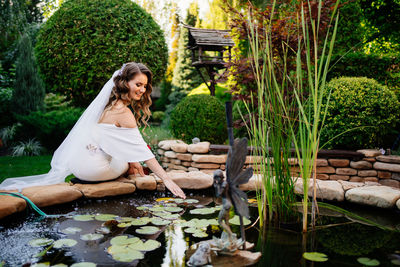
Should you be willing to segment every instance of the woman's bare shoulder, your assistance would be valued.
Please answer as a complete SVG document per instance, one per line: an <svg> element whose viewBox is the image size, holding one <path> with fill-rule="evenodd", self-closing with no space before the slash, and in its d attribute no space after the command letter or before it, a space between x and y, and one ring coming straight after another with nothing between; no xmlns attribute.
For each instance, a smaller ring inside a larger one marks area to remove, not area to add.
<svg viewBox="0 0 400 267"><path fill-rule="evenodd" d="M118 114L117 118L118 122L117 126L122 127L129 128L133 128L137 127L137 124L134 115L131 110L127 107L126 107Z"/></svg>

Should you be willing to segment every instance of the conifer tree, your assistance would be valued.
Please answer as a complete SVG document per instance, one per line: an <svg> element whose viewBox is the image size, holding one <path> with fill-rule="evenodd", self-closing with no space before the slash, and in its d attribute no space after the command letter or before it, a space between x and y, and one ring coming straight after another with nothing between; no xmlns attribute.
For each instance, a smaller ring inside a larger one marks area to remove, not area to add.
<svg viewBox="0 0 400 267"><path fill-rule="evenodd" d="M43 82L39 76L35 61L31 40L28 34L24 34L21 38L18 45L18 57L16 63L16 77L12 99L13 111L18 114L27 114L33 111L42 110L44 105L43 103L45 94L45 88Z"/></svg>

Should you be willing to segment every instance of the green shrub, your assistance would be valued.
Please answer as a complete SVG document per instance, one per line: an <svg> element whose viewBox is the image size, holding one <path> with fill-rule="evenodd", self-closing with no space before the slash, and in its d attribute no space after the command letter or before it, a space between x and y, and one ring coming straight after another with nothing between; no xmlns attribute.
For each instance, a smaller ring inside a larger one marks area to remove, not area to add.
<svg viewBox="0 0 400 267"><path fill-rule="evenodd" d="M23 156L36 156L40 155L43 150L43 148L40 143L40 142L34 139L29 139L28 141L24 142L20 142L12 148L12 156L18 156L16 157Z"/></svg>
<svg viewBox="0 0 400 267"><path fill-rule="evenodd" d="M156 111L152 113L152 117L153 121L157 122L161 122L165 117L165 112L161 111Z"/></svg>
<svg viewBox="0 0 400 267"><path fill-rule="evenodd" d="M82 109L69 107L69 108L44 112L39 111L33 112L27 115L18 115L17 118L22 125L21 129L18 134L18 140L25 140L28 138L36 137L44 147L50 150L53 150L57 148L65 138L82 113Z"/></svg>
<svg viewBox="0 0 400 267"><path fill-rule="evenodd" d="M45 95L44 102L44 107L46 111L48 111L64 109L68 108L71 104L71 102L67 100L67 97L65 96L60 95L52 93L49 93Z"/></svg>
<svg viewBox="0 0 400 267"><path fill-rule="evenodd" d="M356 127L361 127L346 133L335 139L327 146L331 148L355 149L364 148L385 147L389 146L393 140L390 138L395 132L395 127L400 114L400 104L395 94L386 87L380 84L375 80L363 77L342 77L330 81L326 86L332 91L326 117L325 126L321 133L321 145L338 135Z"/></svg>
<svg viewBox="0 0 400 267"><path fill-rule="evenodd" d="M74 104L81 106L89 104L110 77L113 72L121 67L123 63L132 61L145 63L154 73L154 83L161 81L167 67L168 52L164 36L160 28L149 14L136 4L129 0L70 0L64 2L60 8L45 22L39 33L35 50L40 69L47 86L50 91L66 95L73 100Z"/></svg>
<svg viewBox="0 0 400 267"><path fill-rule="evenodd" d="M186 142L191 143L191 140L195 137L201 138L200 140L218 144L224 143L227 138L227 132L224 106L216 97L207 95L194 95L185 97L174 109L171 114L171 129L174 136L180 138Z"/></svg>
<svg viewBox="0 0 400 267"><path fill-rule="evenodd" d="M0 128L10 125L13 123L13 115L11 111L11 107L12 93L14 91L10 88L0 88Z"/></svg>

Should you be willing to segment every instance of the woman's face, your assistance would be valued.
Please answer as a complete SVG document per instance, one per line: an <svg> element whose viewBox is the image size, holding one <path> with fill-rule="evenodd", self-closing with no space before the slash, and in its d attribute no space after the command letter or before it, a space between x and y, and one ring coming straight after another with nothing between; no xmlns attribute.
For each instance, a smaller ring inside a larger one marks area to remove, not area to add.
<svg viewBox="0 0 400 267"><path fill-rule="evenodd" d="M144 93L146 92L146 90L148 79L146 75L142 73L137 73L139 74L135 75L133 79L128 82L128 87L130 88L129 97L134 100L139 101Z"/></svg>

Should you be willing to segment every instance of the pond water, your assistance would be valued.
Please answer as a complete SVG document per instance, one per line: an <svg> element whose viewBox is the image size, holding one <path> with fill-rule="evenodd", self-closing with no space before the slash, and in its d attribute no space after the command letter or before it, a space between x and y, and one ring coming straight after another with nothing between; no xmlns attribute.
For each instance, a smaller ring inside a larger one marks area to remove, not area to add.
<svg viewBox="0 0 400 267"><path fill-rule="evenodd" d="M191 210L202 207L217 207L210 192L191 193L187 198L199 200L198 203L176 205L184 209L179 213L179 219L166 226L158 226L160 230L156 234L146 235L139 234L135 231L141 226L119 227L111 223L110 233L104 233L100 239L87 241L80 239L83 234L94 234L102 225L107 216L103 220L77 221L74 215L97 214L113 214L122 217L152 216L152 212L146 210L138 210L137 207L150 207L161 203L155 200L164 196L162 193L134 194L128 197L117 197L102 199L82 199L75 202L42 209L48 214L61 214L66 215L55 218L39 218L33 211L8 217L0 221L0 262L4 261L6 266L28 266L35 263L64 264L68 266L80 262L91 262L101 266L186 266L185 252L192 245L200 241L210 239L213 235L220 237L221 231L219 227L211 224L207 228L208 237L196 237L184 230L188 228L183 222L195 219L215 219L218 215L218 210L209 214L191 214ZM269 227L264 231L265 241L260 243L258 224L246 230L247 240L256 244L254 251L261 251L263 255L257 266L362 266L357 260L360 256L378 260L381 266L394 266L400 257L400 213L357 207L351 211L370 219L392 230L383 230L378 227L357 223L335 212L320 212L329 216L319 216L319 225L329 225L329 227L319 227L316 231L303 235L298 224L286 224L279 227ZM160 241L160 247L152 251L145 252L143 259L130 262L121 262L116 260L107 252L112 238L123 235L131 238L135 236L143 240L152 239ZM29 242L38 238L46 238L56 240L68 238L78 241L73 247L56 248L52 247L41 257L36 256L48 246L32 247ZM329 257L327 262L311 262L302 257L303 252L323 252ZM80 232L65 234L60 231L72 227L81 228ZM255 207L250 207L253 223L257 217L257 211ZM234 225L233 230L239 234L239 227Z"/></svg>

